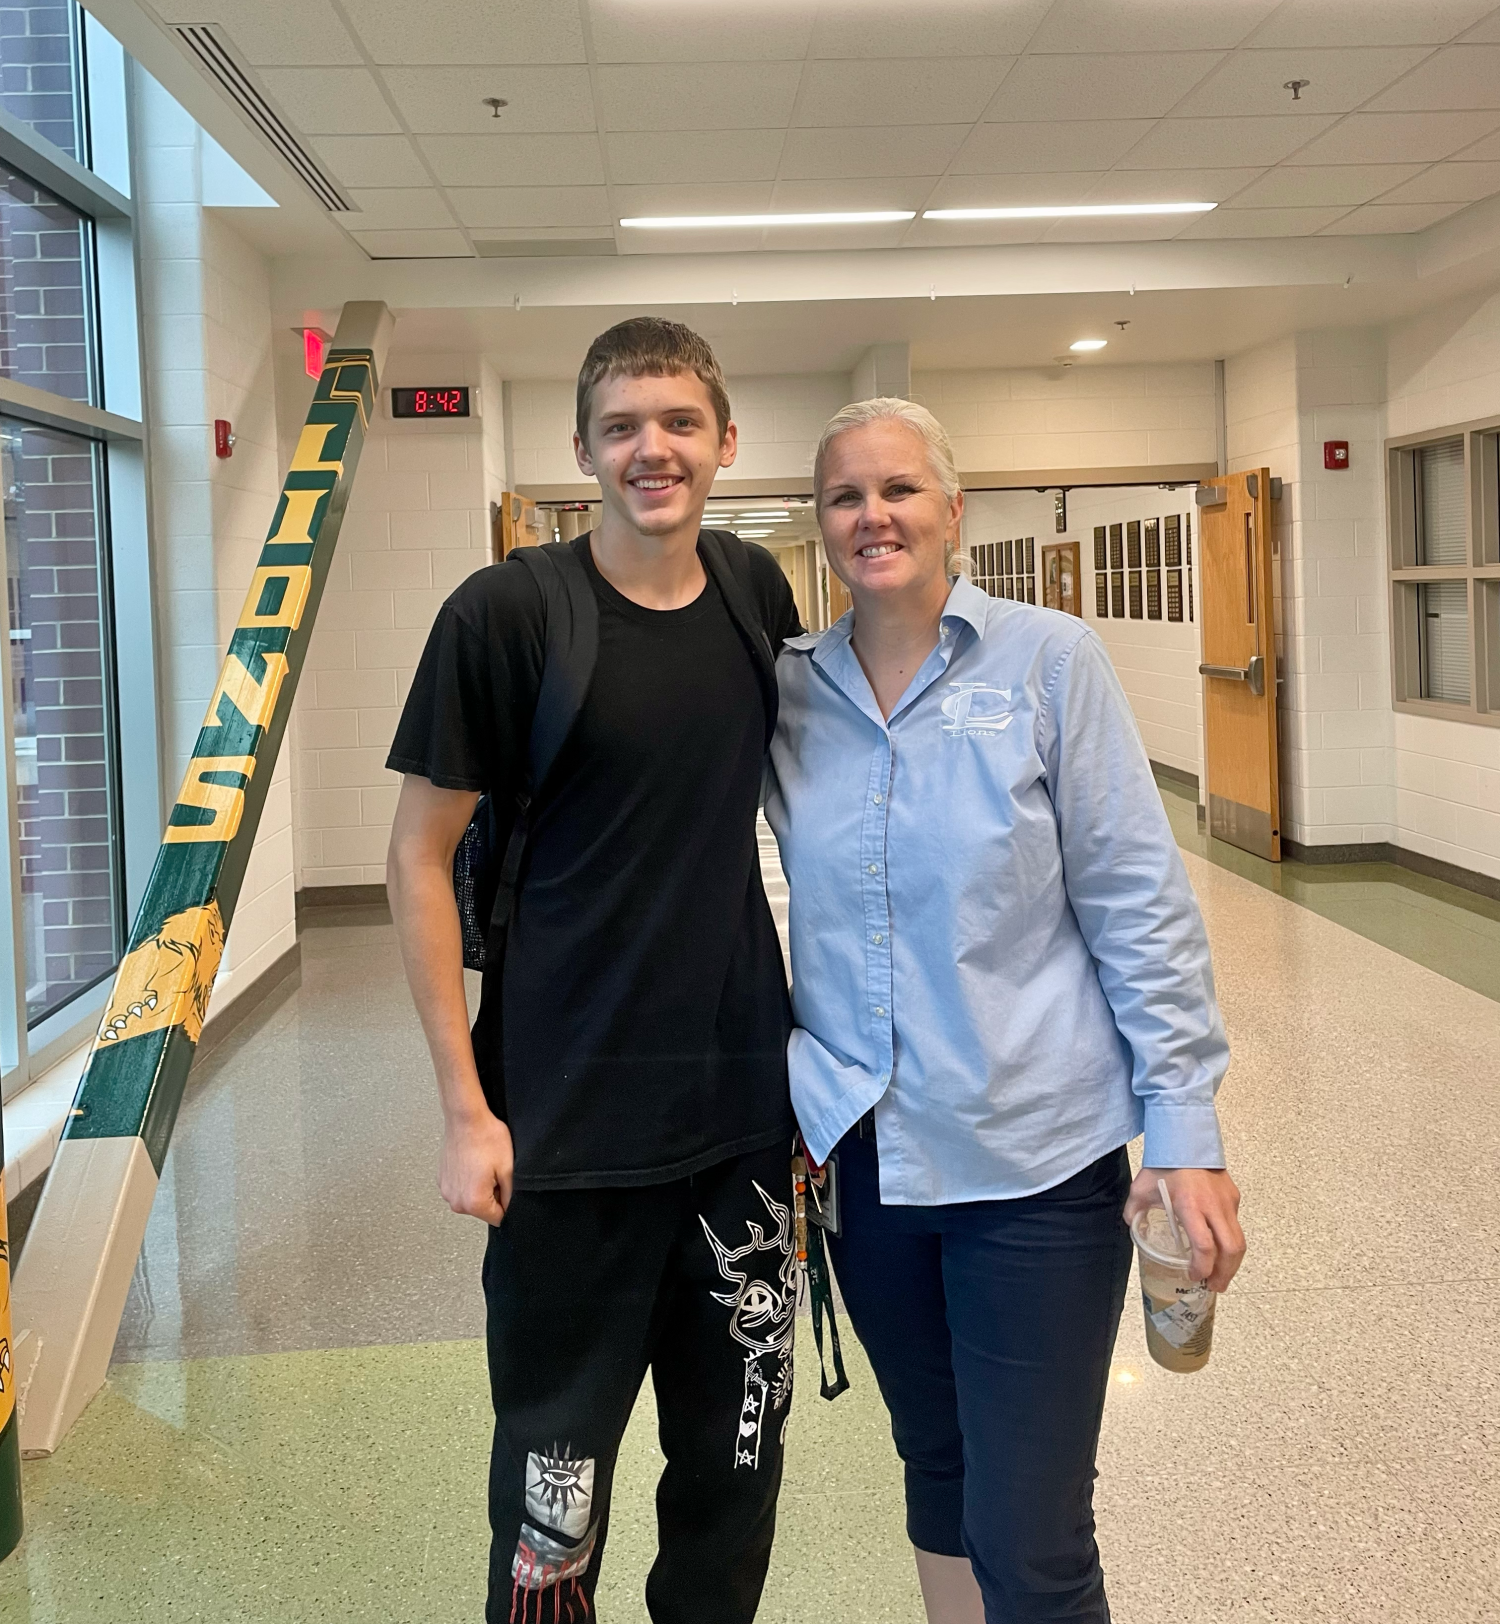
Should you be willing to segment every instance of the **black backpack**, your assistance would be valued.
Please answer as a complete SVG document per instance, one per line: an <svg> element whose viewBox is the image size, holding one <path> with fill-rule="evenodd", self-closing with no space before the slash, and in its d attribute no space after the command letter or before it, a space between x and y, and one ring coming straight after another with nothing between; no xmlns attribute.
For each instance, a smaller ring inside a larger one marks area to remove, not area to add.
<svg viewBox="0 0 1500 1624"><path fill-rule="evenodd" d="M513 913L532 816L588 693L598 655L598 604L580 553L590 542L586 534L571 541L517 549L506 559L532 571L543 598L545 627L543 675L530 732L527 782L510 807L499 806L494 796L483 794L453 856L453 885L461 922L464 968L480 971L503 960L505 934ZM765 696L768 743L776 722L775 652L759 612L745 543L728 531L701 531L699 552L732 617L749 645Z"/></svg>

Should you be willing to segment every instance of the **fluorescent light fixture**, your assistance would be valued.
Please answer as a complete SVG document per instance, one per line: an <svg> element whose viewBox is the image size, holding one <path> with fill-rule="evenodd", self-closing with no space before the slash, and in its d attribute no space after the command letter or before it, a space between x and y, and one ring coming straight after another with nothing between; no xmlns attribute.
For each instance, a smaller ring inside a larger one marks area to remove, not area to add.
<svg viewBox="0 0 1500 1624"><path fill-rule="evenodd" d="M1107 340L1101 339L1081 339L1072 343L1069 347L1072 352L1088 352L1102 350L1107 344Z"/></svg>
<svg viewBox="0 0 1500 1624"><path fill-rule="evenodd" d="M1091 204L941 209L923 211L923 219L962 221L1012 219L1084 218L1198 214L1214 210L1218 205L1211 202L1170 202L1164 203Z"/></svg>
<svg viewBox="0 0 1500 1624"><path fill-rule="evenodd" d="M769 529L741 529L736 533L743 539L748 538L753 539L772 535L774 532Z"/></svg>
<svg viewBox="0 0 1500 1624"><path fill-rule="evenodd" d="M915 211L882 210L877 211L797 213L769 213L625 218L619 222L622 228L653 230L730 229L782 226L859 225L905 222L915 218Z"/></svg>

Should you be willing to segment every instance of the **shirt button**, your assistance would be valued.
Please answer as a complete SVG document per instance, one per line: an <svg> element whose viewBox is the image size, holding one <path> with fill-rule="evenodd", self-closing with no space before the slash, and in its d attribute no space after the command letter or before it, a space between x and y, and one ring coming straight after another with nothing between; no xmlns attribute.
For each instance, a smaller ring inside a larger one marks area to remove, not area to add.
<svg viewBox="0 0 1500 1624"><path fill-rule="evenodd" d="M883 1017L886 1013L883 1006L876 1006L874 1012L877 1017Z"/></svg>
<svg viewBox="0 0 1500 1624"><path fill-rule="evenodd" d="M878 865L873 863L868 866L868 872L873 875L878 873Z"/></svg>
<svg viewBox="0 0 1500 1624"><path fill-rule="evenodd" d="M875 945L879 945L883 943L885 937L880 932L873 935L872 940Z"/></svg>
<svg viewBox="0 0 1500 1624"><path fill-rule="evenodd" d="M884 796L878 793L873 796L873 803L877 805L883 804Z"/></svg>

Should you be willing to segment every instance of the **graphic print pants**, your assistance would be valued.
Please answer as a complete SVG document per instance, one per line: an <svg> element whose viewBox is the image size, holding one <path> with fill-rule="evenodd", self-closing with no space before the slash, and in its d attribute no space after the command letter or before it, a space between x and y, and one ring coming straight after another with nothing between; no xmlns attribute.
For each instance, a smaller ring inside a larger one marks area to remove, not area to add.
<svg viewBox="0 0 1500 1624"><path fill-rule="evenodd" d="M756 1612L769 1560L790 1402L797 1284L788 1144L778 1143L683 1179L645 1187L516 1193L502 1225L491 1229L484 1265L489 1366L496 1419L489 1492L492 1539L486 1624L538 1624L589 1619L606 1536L616 1454L646 1371L652 1374L665 1465L657 1491L658 1551L645 1588L652 1624L748 1624Z"/></svg>

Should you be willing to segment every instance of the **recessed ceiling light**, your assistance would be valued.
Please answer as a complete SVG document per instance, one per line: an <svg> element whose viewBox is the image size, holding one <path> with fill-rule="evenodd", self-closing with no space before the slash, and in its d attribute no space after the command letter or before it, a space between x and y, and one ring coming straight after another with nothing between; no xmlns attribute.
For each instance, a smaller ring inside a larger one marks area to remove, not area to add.
<svg viewBox="0 0 1500 1624"><path fill-rule="evenodd" d="M940 209L924 211L923 218L937 220L969 220L1074 218L1167 215L1182 215L1209 212L1218 206L1211 202L1173 202L1164 203L1092 204Z"/></svg>
<svg viewBox="0 0 1500 1624"><path fill-rule="evenodd" d="M1107 340L1101 339L1081 339L1072 343L1069 347L1073 352L1088 352L1102 350L1107 344Z"/></svg>
<svg viewBox="0 0 1500 1624"><path fill-rule="evenodd" d="M654 230L759 228L777 226L850 225L904 222L915 218L914 211L884 210L880 211L798 213L772 213L688 216L638 217L621 219L620 225L625 228Z"/></svg>

